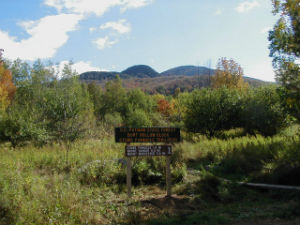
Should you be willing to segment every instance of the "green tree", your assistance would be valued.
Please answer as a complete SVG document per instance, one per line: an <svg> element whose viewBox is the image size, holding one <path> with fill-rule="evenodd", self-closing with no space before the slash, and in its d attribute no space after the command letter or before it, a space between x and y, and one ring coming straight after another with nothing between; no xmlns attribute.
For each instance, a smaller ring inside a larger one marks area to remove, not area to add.
<svg viewBox="0 0 300 225"><path fill-rule="evenodd" d="M116 79L112 81L108 81L105 86L105 90L102 96L102 105L99 111L100 115L100 118L104 119L105 114L108 114L116 112L120 113L121 115L125 115L128 110L127 109L127 99L126 90L122 87L122 82L119 76L118 75Z"/></svg>
<svg viewBox="0 0 300 225"><path fill-rule="evenodd" d="M200 133L207 135L211 137L218 131L235 127L239 126L239 122L238 118L240 110L241 104L240 97L241 93L237 90L225 88L220 88L218 89L208 89L196 90L192 92L191 97L188 101L184 119L186 128L190 131Z"/></svg>
<svg viewBox="0 0 300 225"><path fill-rule="evenodd" d="M90 96L92 102L94 106L94 113L98 120L102 119L100 117L101 113L100 115L101 108L103 103L102 102L103 93L101 88L100 85L97 85L96 82L92 82L87 85L87 89Z"/></svg>
<svg viewBox="0 0 300 225"><path fill-rule="evenodd" d="M31 69L32 69L30 65L28 63L24 62L19 59L17 59L10 63L9 64L10 69L12 72L13 76L13 80L16 86L19 87L25 85L31 79L30 77Z"/></svg>
<svg viewBox="0 0 300 225"><path fill-rule="evenodd" d="M127 96L127 100L129 105L135 109L141 109L149 113L150 113L154 110L156 102L155 104L155 102L151 97L139 89L132 89L128 91Z"/></svg>
<svg viewBox="0 0 300 225"><path fill-rule="evenodd" d="M42 116L45 122L48 131L51 136L52 137L57 140L68 141L74 141L74 140L84 136L89 132L89 128L92 128L94 123L93 106L88 93L86 86L82 85L78 79L77 73L73 71L70 64L65 66L62 72L62 80L58 81L48 81L47 85L43 90L43 92L38 100L37 105L43 113ZM42 72L43 68L41 68Z"/></svg>
<svg viewBox="0 0 300 225"><path fill-rule="evenodd" d="M280 17L273 29L269 34L270 48L270 56L273 57L273 65L276 71L276 77L277 79L283 87L280 92L283 104L294 117L300 122L300 67L299 63L300 57L300 0L272 0L274 9L273 12L275 15L279 13Z"/></svg>
<svg viewBox="0 0 300 225"><path fill-rule="evenodd" d="M253 134L256 132L258 132L265 136L270 136L274 135L283 128L287 126L287 118L283 108L280 103L280 99L278 94L276 90L278 88L275 86L267 86L249 90L247 94L243 97L242 109L240 113L239 119L242 125L248 133Z"/></svg>
<svg viewBox="0 0 300 225"><path fill-rule="evenodd" d="M45 66L38 60L29 70L22 74L22 70L17 70L21 67L19 62L14 65L15 71L17 71L19 77L27 78L17 83L19 84L13 103L9 107L7 115L0 125L2 139L10 140L15 145L27 141L34 141L41 144L52 140L71 142L78 138L82 137L88 134L94 123L93 108L86 86L81 85L76 75L71 69L68 64L62 72L62 79L57 81L54 70Z"/></svg>
<svg viewBox="0 0 300 225"><path fill-rule="evenodd" d="M179 93L176 97L172 99L171 104L173 105L173 109L174 113L173 112L172 120L176 122L182 122L182 121L185 116L185 115L187 108L187 104L190 98L190 93L186 92L181 92L183 93Z"/></svg>
<svg viewBox="0 0 300 225"><path fill-rule="evenodd" d="M11 105L10 105L4 117L0 122L0 139L6 141L10 141L13 147L18 145L29 141L35 143L33 144L41 145L45 143L49 140L49 136L45 126L44 122L41 118L41 112L35 105L27 104L19 104L15 102Z"/></svg>
<svg viewBox="0 0 300 225"><path fill-rule="evenodd" d="M127 114L125 122L124 120L124 125L130 127L149 127L153 124L152 123L148 115L144 110L138 109L130 109L128 113Z"/></svg>

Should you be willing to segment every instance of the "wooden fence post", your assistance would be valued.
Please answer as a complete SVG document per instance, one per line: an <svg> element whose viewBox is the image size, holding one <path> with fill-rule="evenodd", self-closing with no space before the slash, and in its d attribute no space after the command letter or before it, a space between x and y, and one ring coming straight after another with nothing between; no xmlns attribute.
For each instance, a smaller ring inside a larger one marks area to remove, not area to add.
<svg viewBox="0 0 300 225"><path fill-rule="evenodd" d="M170 163L171 159L170 161L171 158L172 157L168 156L166 158L166 181L167 195L165 196L170 197L171 197L171 176Z"/></svg>

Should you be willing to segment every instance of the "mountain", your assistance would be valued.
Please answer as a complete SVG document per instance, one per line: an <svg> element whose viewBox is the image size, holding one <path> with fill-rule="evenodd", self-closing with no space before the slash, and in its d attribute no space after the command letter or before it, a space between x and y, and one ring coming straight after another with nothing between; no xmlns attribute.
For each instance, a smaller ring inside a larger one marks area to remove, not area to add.
<svg viewBox="0 0 300 225"><path fill-rule="evenodd" d="M88 71L90 72L85 72L79 75L79 79L85 81L100 81L98 82L110 80L114 79L117 75L121 75L120 74L119 72L115 72L97 71Z"/></svg>
<svg viewBox="0 0 300 225"><path fill-rule="evenodd" d="M79 75L79 79L86 83L95 82L102 86L108 81L116 78L118 75L122 80L124 87L129 88L140 88L145 91L149 93L159 93L168 95L174 93L176 88L179 88L183 91L191 91L196 88L206 87L210 85L211 77L215 72L215 70L205 67L189 66L181 66L170 69L165 71L161 73L156 72L154 69L146 65L135 65L121 72L113 72L91 71L83 73ZM250 84L250 86L257 87L263 85L270 84L270 82L266 82L256 79L244 76L244 80Z"/></svg>
<svg viewBox="0 0 300 225"><path fill-rule="evenodd" d="M117 75L121 77L120 78L124 79L133 78L151 78L160 76L160 74L150 67L146 65L137 65L130 67L125 70L121 72L117 72L97 71L93 71L85 72L79 75L79 79L82 80L89 82L90 81L96 81L100 82L114 79Z"/></svg>
<svg viewBox="0 0 300 225"><path fill-rule="evenodd" d="M150 78L156 77L161 75L149 66L145 65L136 65L131 67L130 67L120 73L124 76L129 75L131 77L143 78L148 77L152 77Z"/></svg>
<svg viewBox="0 0 300 225"><path fill-rule="evenodd" d="M161 75L166 76L187 76L212 75L215 73L215 70L205 67L193 66L189 66L181 66L170 69L165 71L161 73Z"/></svg>

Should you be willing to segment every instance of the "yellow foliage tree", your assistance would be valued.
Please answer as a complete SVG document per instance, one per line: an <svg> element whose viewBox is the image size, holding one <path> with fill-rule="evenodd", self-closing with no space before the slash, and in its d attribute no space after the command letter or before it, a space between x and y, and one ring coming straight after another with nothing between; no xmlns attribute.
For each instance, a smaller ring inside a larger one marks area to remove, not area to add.
<svg viewBox="0 0 300 225"><path fill-rule="evenodd" d="M2 111L3 113L9 104L9 101L7 93L4 89L2 89L1 85L0 87L0 115Z"/></svg>
<svg viewBox="0 0 300 225"><path fill-rule="evenodd" d="M232 88L244 89L248 87L248 83L243 81L243 70L239 64L237 63L232 59L228 59L224 57L223 57L218 60L217 68L215 74L212 78L212 87L215 88L219 88L223 87Z"/></svg>

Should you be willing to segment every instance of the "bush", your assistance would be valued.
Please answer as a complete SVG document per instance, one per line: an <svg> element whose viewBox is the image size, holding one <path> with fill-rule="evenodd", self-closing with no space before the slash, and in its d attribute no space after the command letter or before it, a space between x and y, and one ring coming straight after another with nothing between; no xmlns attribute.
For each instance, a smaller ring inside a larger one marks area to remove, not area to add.
<svg viewBox="0 0 300 225"><path fill-rule="evenodd" d="M11 141L14 146L22 142L31 141L37 142L43 144L50 140L71 141L86 136L94 125L95 119L93 113L93 107L86 86L81 84L75 74L68 65L62 71L63 79L57 80L54 72L50 67L46 67L38 60L32 67L28 67L28 71L17 71L13 70L14 75L20 73L25 73L21 79L16 81L18 88L13 103L8 110L7 117L0 121L0 135L2 139Z"/></svg>
<svg viewBox="0 0 300 225"><path fill-rule="evenodd" d="M107 114L104 116L104 120L107 125L111 127L114 127L121 126L122 122L123 121L121 116L120 113L116 112L115 113Z"/></svg>
<svg viewBox="0 0 300 225"><path fill-rule="evenodd" d="M49 135L44 124L39 120L39 116L40 112L36 111L34 107L30 110L19 106L13 105L9 108L8 112L0 122L0 139L4 141L10 141L13 147L19 145L28 141L32 141L34 144L41 145L46 143L49 139Z"/></svg>
<svg viewBox="0 0 300 225"><path fill-rule="evenodd" d="M129 112L124 120L124 122L125 126L132 127L148 127L152 125L151 121L149 117L146 112L140 109L134 109Z"/></svg>
<svg viewBox="0 0 300 225"><path fill-rule="evenodd" d="M114 184L121 184L125 183L126 177L124 170L122 169L120 165L116 163L112 163L110 159L110 161L100 160L96 160L89 163L88 163L79 169L78 170L78 175L79 179L82 184L95 185L102 186Z"/></svg>
<svg viewBox="0 0 300 225"><path fill-rule="evenodd" d="M234 90L223 88L219 88L221 89L213 90L209 89L197 90L193 92L190 100L187 104L187 108L185 118L185 125L189 131L198 132L210 136L210 137L214 135L216 131L232 128L238 126L239 124L238 116L240 111L241 104L241 92Z"/></svg>
<svg viewBox="0 0 300 225"><path fill-rule="evenodd" d="M188 131L201 133L211 137L217 134L221 131L233 128L244 128L246 133L254 134L258 132L265 136L271 136L277 133L288 125L287 115L282 107L279 96L276 90L277 86L266 86L249 90L246 92L223 88L215 90L208 89L198 90L193 92L187 104L185 118L185 125Z"/></svg>
<svg viewBox="0 0 300 225"><path fill-rule="evenodd" d="M132 180L133 184L137 185L140 184L158 184L163 182L164 174L164 168L161 160L158 159L154 160L155 159L148 157L150 158L144 159L139 158L135 160L134 159L132 170Z"/></svg>
<svg viewBox="0 0 300 225"><path fill-rule="evenodd" d="M250 91L243 101L243 108L240 114L240 119L243 127L250 133L254 133L257 131L265 136L271 136L277 133L282 129L287 126L287 117L282 106L281 105L279 96L276 91L276 87L271 86L267 86L254 89Z"/></svg>
<svg viewBox="0 0 300 225"><path fill-rule="evenodd" d="M140 184L165 184L166 175L165 166L166 166L165 157L149 157L145 158L138 158L133 161L132 174L133 184L137 185ZM178 159L180 158L176 157L171 159L171 175L172 183L177 183L182 182L187 173L186 169L187 171L186 165L182 162Z"/></svg>

